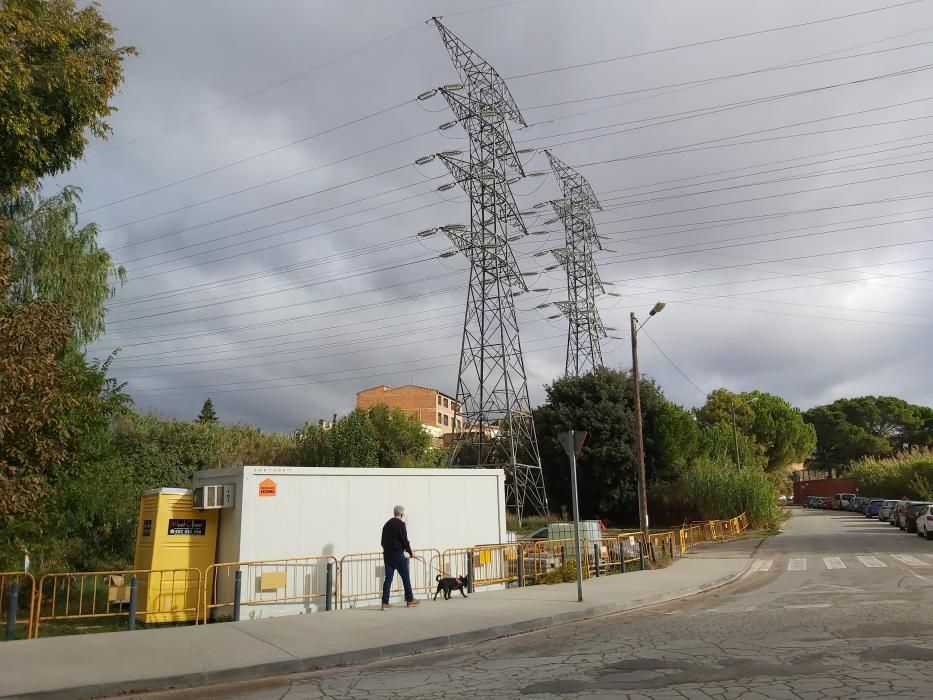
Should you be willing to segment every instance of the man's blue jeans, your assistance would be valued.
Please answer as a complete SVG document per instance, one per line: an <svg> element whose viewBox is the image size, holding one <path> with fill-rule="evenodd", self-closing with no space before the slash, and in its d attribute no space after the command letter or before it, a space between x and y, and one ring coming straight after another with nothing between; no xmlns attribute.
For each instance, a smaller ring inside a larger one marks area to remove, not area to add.
<svg viewBox="0 0 933 700"><path fill-rule="evenodd" d="M396 555L392 555L384 553L385 577L383 588L382 602L388 604L395 572L398 571L403 583L405 598L406 601L412 601L414 598L411 586L409 570L409 563L404 553Z"/></svg>

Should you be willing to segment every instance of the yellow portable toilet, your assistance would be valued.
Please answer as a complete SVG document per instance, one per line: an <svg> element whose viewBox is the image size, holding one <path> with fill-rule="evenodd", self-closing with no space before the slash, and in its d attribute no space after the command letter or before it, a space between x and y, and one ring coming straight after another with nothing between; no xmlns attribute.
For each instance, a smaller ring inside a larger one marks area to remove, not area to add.
<svg viewBox="0 0 933 700"><path fill-rule="evenodd" d="M215 560L218 526L218 511L194 508L191 490L172 488L161 488L145 492L141 500L136 545L134 569L143 573L137 574L139 608L138 619L148 623L158 623L195 620L201 598L201 587L205 571ZM211 582L207 581L207 599L211 596Z"/></svg>

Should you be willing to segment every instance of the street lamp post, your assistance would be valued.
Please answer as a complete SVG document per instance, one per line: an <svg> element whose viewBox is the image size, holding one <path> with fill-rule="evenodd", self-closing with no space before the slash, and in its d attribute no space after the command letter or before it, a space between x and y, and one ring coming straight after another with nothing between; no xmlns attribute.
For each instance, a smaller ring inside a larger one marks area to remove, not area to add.
<svg viewBox="0 0 933 700"><path fill-rule="evenodd" d="M642 416L640 396L640 384L637 349L637 334L639 327L634 311L630 314L632 355L632 377L634 401L635 429L635 447L638 484L639 518L639 527L643 536L643 540L647 545L649 523L647 503L647 488L646 483ZM661 311L666 305L659 301L649 313L649 319Z"/></svg>

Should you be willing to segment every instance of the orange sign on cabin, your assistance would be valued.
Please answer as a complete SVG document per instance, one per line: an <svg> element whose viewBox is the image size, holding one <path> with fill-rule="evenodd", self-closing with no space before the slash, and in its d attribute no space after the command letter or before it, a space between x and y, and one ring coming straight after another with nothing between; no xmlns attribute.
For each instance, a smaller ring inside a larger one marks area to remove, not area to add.
<svg viewBox="0 0 933 700"><path fill-rule="evenodd" d="M268 477L259 484L259 497L273 497L277 495L277 483Z"/></svg>

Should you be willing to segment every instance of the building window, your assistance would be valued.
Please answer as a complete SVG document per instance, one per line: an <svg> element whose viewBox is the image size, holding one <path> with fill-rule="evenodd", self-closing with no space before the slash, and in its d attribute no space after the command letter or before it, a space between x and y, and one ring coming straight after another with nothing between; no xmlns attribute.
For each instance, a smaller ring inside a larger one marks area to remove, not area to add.
<svg viewBox="0 0 933 700"><path fill-rule="evenodd" d="M447 398L444 398L443 401L443 405L446 409L447 408L449 407L449 403Z"/></svg>
<svg viewBox="0 0 933 700"><path fill-rule="evenodd" d="M461 420L458 419L456 423L457 423L457 430L462 429L462 424Z"/></svg>
<svg viewBox="0 0 933 700"><path fill-rule="evenodd" d="M449 419L447 415L444 415L443 418L444 425L447 426L449 425Z"/></svg>
<svg viewBox="0 0 933 700"><path fill-rule="evenodd" d="M442 415L439 411L437 414L437 423L439 426L442 422Z"/></svg>

